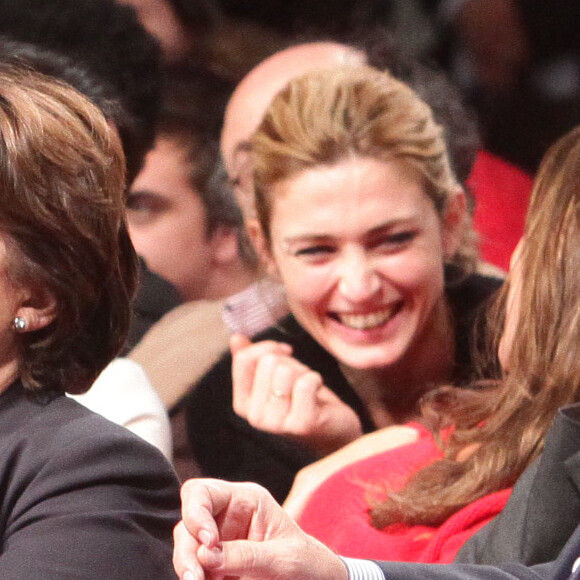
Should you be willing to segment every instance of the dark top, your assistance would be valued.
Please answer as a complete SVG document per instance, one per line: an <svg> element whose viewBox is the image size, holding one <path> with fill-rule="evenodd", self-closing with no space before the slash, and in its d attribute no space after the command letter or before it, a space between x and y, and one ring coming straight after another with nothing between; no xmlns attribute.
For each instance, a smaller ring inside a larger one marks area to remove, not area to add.
<svg viewBox="0 0 580 580"><path fill-rule="evenodd" d="M179 517L178 485L173 471L159 451L125 429L113 424L63 395L38 395L27 392L17 381L0 398L0 578L12 580L176 580L172 565L172 529Z"/></svg>
<svg viewBox="0 0 580 580"><path fill-rule="evenodd" d="M547 437L544 450L538 461L526 470L518 482L504 511L494 520L469 540L456 559L454 565L444 566L405 564L386 562L379 563L387 578L394 580L408 580L419 578L426 580L467 580L538 579L563 580L570 577L573 563L580 555L580 404L576 404L560 411ZM580 569L572 578L580 578ZM474 566L468 563L483 564Z"/></svg>
<svg viewBox="0 0 580 580"><path fill-rule="evenodd" d="M182 302L179 297L177 291L171 283L148 269L144 260L140 256L139 261L139 283L136 295L132 304L132 319L124 353L129 352L142 338L147 331L163 316Z"/></svg>
<svg viewBox="0 0 580 580"><path fill-rule="evenodd" d="M283 501L287 495L297 472L317 458L302 445L281 436L257 430L233 411L232 398L231 355L228 353L204 376L184 403L186 407L188 432L195 460L207 476L237 481L254 481L266 487L278 501ZM363 404L342 373L335 358L320 346L290 315L273 327L256 336L255 340L273 340L285 342L292 346L294 358L321 374L327 387L336 393L340 399L354 409L360 419L364 432L370 432L376 429ZM459 284L447 288L447 295L456 323L456 366L454 378L459 384L467 379L471 368L470 347L474 320L478 307L502 284L499 279L473 275Z"/></svg>

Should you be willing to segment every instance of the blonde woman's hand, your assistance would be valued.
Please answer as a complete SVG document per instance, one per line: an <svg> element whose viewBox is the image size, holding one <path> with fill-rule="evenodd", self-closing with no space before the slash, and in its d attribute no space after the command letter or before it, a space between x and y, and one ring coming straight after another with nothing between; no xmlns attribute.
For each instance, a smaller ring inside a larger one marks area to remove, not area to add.
<svg viewBox="0 0 580 580"><path fill-rule="evenodd" d="M321 457L362 436L362 426L356 413L325 386L321 376L291 356L291 347L287 344L268 341L253 343L245 337L234 335L230 343L232 354L233 402L234 411L257 429L289 437L300 441Z"/></svg>

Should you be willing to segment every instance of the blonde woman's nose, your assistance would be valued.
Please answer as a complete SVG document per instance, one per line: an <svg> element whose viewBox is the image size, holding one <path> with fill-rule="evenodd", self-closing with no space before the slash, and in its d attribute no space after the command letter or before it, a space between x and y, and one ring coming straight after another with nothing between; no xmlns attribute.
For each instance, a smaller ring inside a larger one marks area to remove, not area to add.
<svg viewBox="0 0 580 580"><path fill-rule="evenodd" d="M363 302L368 300L374 296L381 288L380 276L370 261L361 256L354 256L350 260L345 260L341 267L340 278L338 286L340 293L351 302Z"/></svg>

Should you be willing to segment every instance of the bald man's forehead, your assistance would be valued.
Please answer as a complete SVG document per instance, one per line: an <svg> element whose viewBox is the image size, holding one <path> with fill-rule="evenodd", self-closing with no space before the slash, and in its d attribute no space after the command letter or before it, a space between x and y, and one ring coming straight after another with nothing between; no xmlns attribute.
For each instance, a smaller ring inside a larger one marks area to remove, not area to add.
<svg viewBox="0 0 580 580"><path fill-rule="evenodd" d="M231 172L235 171L235 155L239 149L239 145L248 140L260 124L264 114L275 95L292 79L312 71L348 64L356 66L364 63L365 57L362 53L349 46L332 42L319 42L297 45L276 53L255 67L240 83L234 92L227 107L221 141L222 155L230 177L235 179Z"/></svg>

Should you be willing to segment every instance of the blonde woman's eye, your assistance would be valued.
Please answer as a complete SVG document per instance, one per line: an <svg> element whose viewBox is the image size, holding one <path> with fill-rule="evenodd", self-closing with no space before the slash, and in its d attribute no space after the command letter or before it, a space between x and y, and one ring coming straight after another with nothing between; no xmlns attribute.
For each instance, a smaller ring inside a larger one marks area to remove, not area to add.
<svg viewBox="0 0 580 580"><path fill-rule="evenodd" d="M416 236L416 232L408 231L393 234L388 237L388 242L396 244L402 244L407 242L411 240Z"/></svg>
<svg viewBox="0 0 580 580"><path fill-rule="evenodd" d="M307 257L312 256L312 257L323 256L329 254L333 252L333 248L329 246L324 246L321 245L317 246L313 246L297 249L294 254L296 256L303 256Z"/></svg>
<svg viewBox="0 0 580 580"><path fill-rule="evenodd" d="M387 250L398 249L405 246L413 240L417 235L417 231L405 231L391 234L390 234L381 239L376 245L380 247L386 248Z"/></svg>

